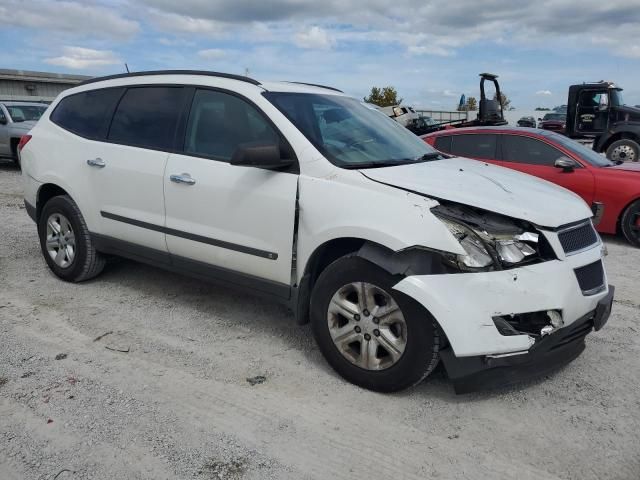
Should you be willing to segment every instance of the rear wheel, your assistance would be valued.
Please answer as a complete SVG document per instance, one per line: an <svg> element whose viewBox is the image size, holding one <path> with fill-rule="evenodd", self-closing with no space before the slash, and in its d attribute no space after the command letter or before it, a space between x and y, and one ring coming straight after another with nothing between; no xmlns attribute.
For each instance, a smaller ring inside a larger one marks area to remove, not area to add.
<svg viewBox="0 0 640 480"><path fill-rule="evenodd" d="M318 279L313 291L311 303L311 318L314 335L320 349L329 363L339 374L352 383L371 390L386 392L398 391L417 384L433 371L438 362L439 336L433 319L426 310L409 297L391 288L403 278L391 275L379 267L357 256L346 256L335 261L324 270Z"/></svg>
<svg viewBox="0 0 640 480"><path fill-rule="evenodd" d="M97 276L105 266L105 257L95 250L86 224L78 207L72 199L66 195L52 197L44 206L40 215L38 226L41 248L45 260L52 271L61 279L72 282L80 282Z"/></svg>
<svg viewBox="0 0 640 480"><path fill-rule="evenodd" d="M608 148L606 152L607 158L615 162L622 161L636 162L639 160L640 152L640 145L632 139L623 139L612 143Z"/></svg>
<svg viewBox="0 0 640 480"><path fill-rule="evenodd" d="M626 209L621 219L621 230L627 240L633 245L640 248L640 200L637 200Z"/></svg>

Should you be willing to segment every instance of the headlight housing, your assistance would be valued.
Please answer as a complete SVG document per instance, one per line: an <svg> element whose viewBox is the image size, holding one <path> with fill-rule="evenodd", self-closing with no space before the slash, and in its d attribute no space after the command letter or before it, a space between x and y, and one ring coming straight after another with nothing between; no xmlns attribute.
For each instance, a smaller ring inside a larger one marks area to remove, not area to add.
<svg viewBox="0 0 640 480"><path fill-rule="evenodd" d="M459 254L447 253L444 257L447 262L458 269L468 271L483 271L504 269L535 261L540 259L538 244L540 235L531 228L527 229L507 217L489 212L481 212L463 206L451 205L445 206L441 205L431 210L436 215L458 241L466 254Z"/></svg>

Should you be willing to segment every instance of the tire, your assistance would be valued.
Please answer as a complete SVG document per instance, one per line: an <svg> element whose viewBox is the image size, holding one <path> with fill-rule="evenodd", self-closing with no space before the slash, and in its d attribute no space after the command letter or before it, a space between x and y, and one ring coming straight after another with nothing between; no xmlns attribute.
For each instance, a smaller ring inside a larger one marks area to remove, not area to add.
<svg viewBox="0 0 640 480"><path fill-rule="evenodd" d="M606 157L614 162L619 161L625 161L638 162L640 154L640 145L632 139L622 139L612 143L607 149L606 153Z"/></svg>
<svg viewBox="0 0 640 480"><path fill-rule="evenodd" d="M366 389L382 392L399 391L417 384L432 372L438 364L440 339L433 317L420 305L409 297L391 289L403 276L393 276L374 264L352 254L336 260L321 273L313 289L311 300L311 323L315 339L321 351L334 370L347 380ZM368 296L369 300L366 305L358 305L359 299ZM342 305L348 305L349 311L336 307L335 299ZM360 295L358 288L369 288L369 294ZM398 310L384 315L397 306ZM393 345L392 349L385 349L385 345ZM370 354L362 356L362 351ZM388 353L395 349L394 355Z"/></svg>
<svg viewBox="0 0 640 480"><path fill-rule="evenodd" d="M629 243L636 247L640 247L640 200L636 200L625 210L621 218L620 225L622 233Z"/></svg>
<svg viewBox="0 0 640 480"><path fill-rule="evenodd" d="M73 282L81 282L95 277L103 270L105 263L105 257L97 251L92 243L89 231L82 215L76 203L67 195L52 197L43 207L38 224L38 231L42 253L49 267L55 275L66 281ZM62 235L55 233L61 231L66 234Z"/></svg>

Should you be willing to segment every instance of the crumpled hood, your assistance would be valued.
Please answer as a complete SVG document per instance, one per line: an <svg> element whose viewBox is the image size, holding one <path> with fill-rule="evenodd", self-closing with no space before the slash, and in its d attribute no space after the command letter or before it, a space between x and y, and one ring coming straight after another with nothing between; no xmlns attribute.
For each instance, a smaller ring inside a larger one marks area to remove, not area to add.
<svg viewBox="0 0 640 480"><path fill-rule="evenodd" d="M592 212L585 202L575 194L551 183L523 173L479 161L461 158L450 159L382 168L359 170L363 175L372 180L437 199L442 199L476 207L511 217L528 221L540 226L555 227L592 217Z"/></svg>

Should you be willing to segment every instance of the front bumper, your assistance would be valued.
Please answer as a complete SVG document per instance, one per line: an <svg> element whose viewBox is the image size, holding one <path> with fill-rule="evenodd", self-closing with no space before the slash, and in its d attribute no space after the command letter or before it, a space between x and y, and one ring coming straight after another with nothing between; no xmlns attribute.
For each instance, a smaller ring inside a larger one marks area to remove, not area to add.
<svg viewBox="0 0 640 480"><path fill-rule="evenodd" d="M456 357L450 346L442 350L440 354L448 375L452 381L457 395L473 391L501 387L542 376L571 362L581 354L585 347L584 339L593 329L598 330L602 328L610 316L614 293L614 286L609 286L607 295L598 302L597 308L582 317L569 326L561 329L553 334L544 337L534 344L527 353L497 358L484 356L466 357Z"/></svg>

